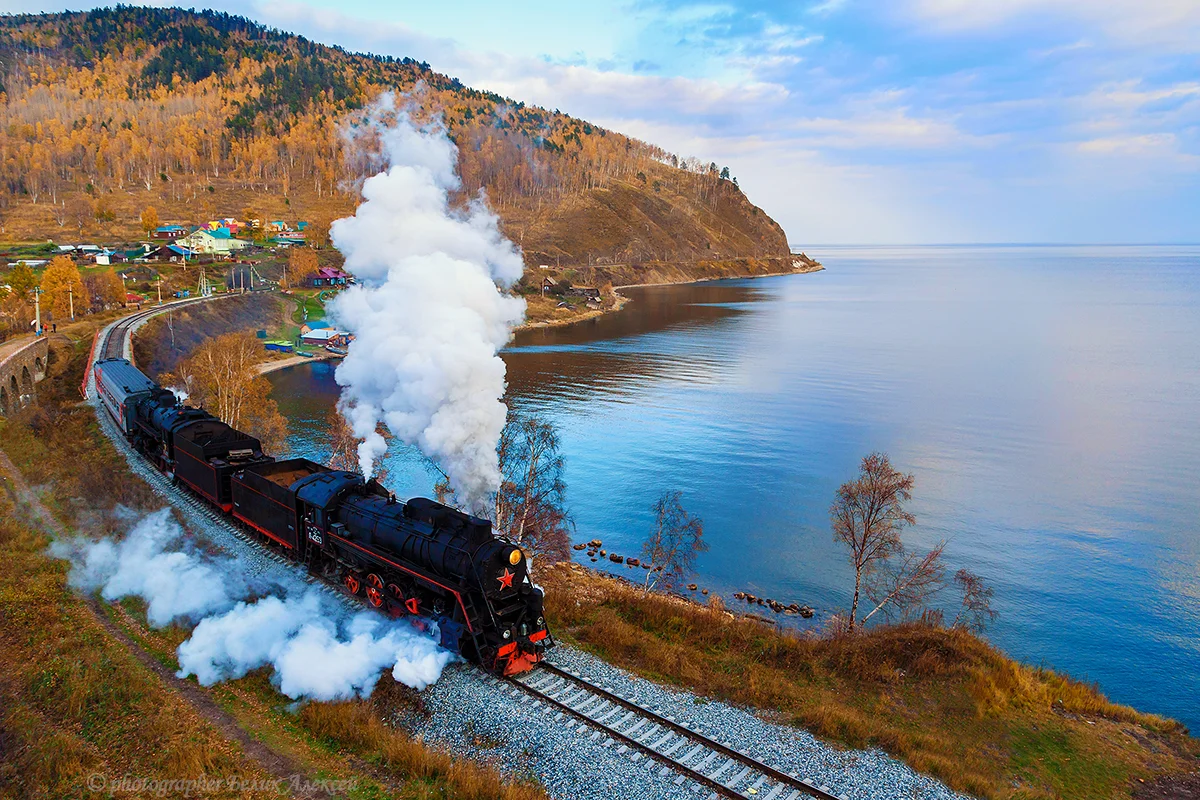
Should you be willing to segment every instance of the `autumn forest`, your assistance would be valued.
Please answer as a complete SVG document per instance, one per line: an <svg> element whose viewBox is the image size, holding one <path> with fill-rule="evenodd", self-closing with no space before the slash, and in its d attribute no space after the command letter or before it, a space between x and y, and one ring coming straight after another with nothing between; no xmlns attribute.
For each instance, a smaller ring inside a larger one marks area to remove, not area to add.
<svg viewBox="0 0 1200 800"><path fill-rule="evenodd" d="M787 256L787 245L781 228L745 198L726 168L684 157L571 117L470 88L412 59L354 54L259 26L243 18L215 12L121 7L80 13L0 17L0 231L8 240L140 235L139 212L152 205L164 222L189 222L251 208L273 218L330 217L354 209L354 187L372 165L346 152L341 127L383 90L405 92L421 115L438 115L458 146L465 197L484 189L511 237L524 247L528 262L547 259L591 264Z"/></svg>

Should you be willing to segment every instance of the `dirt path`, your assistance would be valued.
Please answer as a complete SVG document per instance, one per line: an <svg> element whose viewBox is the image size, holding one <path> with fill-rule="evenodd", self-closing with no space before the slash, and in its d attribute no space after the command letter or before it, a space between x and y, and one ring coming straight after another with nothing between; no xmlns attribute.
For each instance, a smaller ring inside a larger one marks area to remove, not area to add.
<svg viewBox="0 0 1200 800"><path fill-rule="evenodd" d="M216 728L223 737L239 744L245 753L265 771L280 781L281 785L288 785L296 775L310 782L317 776L307 775L300 765L256 740L238 724L235 718L220 708L210 695L197 685L187 680L179 678L124 632L105 612L98 600L89 599L88 603L97 619L107 632L123 645L141 664L157 676L168 688L181 695L196 711L200 716ZM294 796L307 797L324 796L324 793L290 794ZM125 613L118 607L118 613Z"/></svg>
<svg viewBox="0 0 1200 800"><path fill-rule="evenodd" d="M25 511L40 529L55 536L65 535L65 530L61 524L42 503L40 499L4 452L0 450L0 471L12 484L14 499L18 511Z"/></svg>

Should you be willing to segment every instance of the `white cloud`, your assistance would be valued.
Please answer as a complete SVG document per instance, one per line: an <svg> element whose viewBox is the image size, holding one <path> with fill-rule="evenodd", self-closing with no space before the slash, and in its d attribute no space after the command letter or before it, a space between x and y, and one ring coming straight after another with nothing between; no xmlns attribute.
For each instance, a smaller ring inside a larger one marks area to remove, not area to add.
<svg viewBox="0 0 1200 800"><path fill-rule="evenodd" d="M1105 33L1113 40L1137 44L1156 44L1190 52L1200 49L1200 4L1194 0L912 0L912 7L918 15L948 31L991 29L1013 23L1038 19L1051 19L1080 21Z"/></svg>
<svg viewBox="0 0 1200 800"><path fill-rule="evenodd" d="M1120 153L1137 155L1158 154L1175 151L1177 140L1173 134L1143 134L1139 135L1122 136L1093 139L1079 143L1078 148L1083 153L1109 154Z"/></svg>
<svg viewBox="0 0 1200 800"><path fill-rule="evenodd" d="M810 147L841 149L856 149L867 148L888 150L905 149L928 149L980 145L999 138L974 136L961 131L952 121L930 117L911 116L907 107L876 109L839 118L827 117L799 119L790 124L790 128L798 134L804 144Z"/></svg>

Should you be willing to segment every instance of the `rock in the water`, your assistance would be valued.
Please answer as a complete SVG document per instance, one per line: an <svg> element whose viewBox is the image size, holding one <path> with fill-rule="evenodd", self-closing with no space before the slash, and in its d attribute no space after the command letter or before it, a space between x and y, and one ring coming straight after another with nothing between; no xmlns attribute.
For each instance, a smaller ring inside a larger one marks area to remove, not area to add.
<svg viewBox="0 0 1200 800"><path fill-rule="evenodd" d="M640 559L632 557L627 559L627 563L632 566L639 566L640 562Z"/></svg>
<svg viewBox="0 0 1200 800"><path fill-rule="evenodd" d="M588 544L593 548L600 548L602 545L602 541L599 539L592 539Z"/></svg>
<svg viewBox="0 0 1200 800"><path fill-rule="evenodd" d="M573 550L580 551L585 550L587 546L584 542L573 546Z"/></svg>
<svg viewBox="0 0 1200 800"><path fill-rule="evenodd" d="M619 555L614 553L614 554L609 555L609 560L614 563L619 564L623 562L623 557Z"/></svg>
<svg viewBox="0 0 1200 800"><path fill-rule="evenodd" d="M694 583L690 583L686 586L689 590L694 591L698 588L697 584Z"/></svg>
<svg viewBox="0 0 1200 800"><path fill-rule="evenodd" d="M805 605L800 608L799 611L800 614L803 618L808 619L813 617L815 612L811 607Z"/></svg>

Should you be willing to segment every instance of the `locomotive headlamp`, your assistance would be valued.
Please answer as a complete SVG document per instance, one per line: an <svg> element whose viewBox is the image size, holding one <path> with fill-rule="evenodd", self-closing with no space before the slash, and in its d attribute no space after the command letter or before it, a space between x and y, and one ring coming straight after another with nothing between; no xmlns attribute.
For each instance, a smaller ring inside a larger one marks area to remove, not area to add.
<svg viewBox="0 0 1200 800"><path fill-rule="evenodd" d="M510 553L508 558L510 565L517 566L523 558L523 552L518 548L514 548Z"/></svg>

